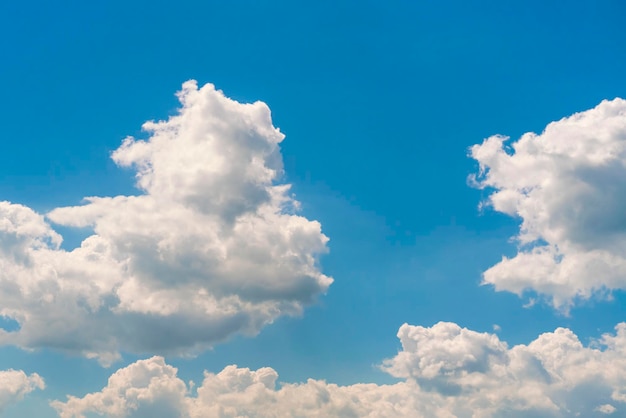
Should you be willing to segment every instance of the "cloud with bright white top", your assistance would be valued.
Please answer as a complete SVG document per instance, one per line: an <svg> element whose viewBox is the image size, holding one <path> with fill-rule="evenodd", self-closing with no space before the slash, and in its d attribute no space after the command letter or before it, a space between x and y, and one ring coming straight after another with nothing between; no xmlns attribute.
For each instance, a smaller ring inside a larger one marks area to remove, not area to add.
<svg viewBox="0 0 626 418"><path fill-rule="evenodd" d="M626 289L626 100L617 98L611 101L604 101L594 108L549 124L542 134L526 133L519 140L511 142L503 136L492 136L479 145L471 146L471 156L479 163L480 173L472 179L475 185L492 191L485 203L497 211L521 219L520 232L515 238L519 244L518 254L511 258L507 257L484 273L484 283L492 285L498 290L513 292L521 296L529 290L547 298L555 307L565 311L578 301L596 297L608 297L614 289Z"/></svg>
<svg viewBox="0 0 626 418"><path fill-rule="evenodd" d="M279 145L285 136L272 125L269 107L261 102L242 104L227 98L210 83L200 88L189 80L178 94L182 108L166 121L145 123L148 139L127 138L111 156L118 165L136 171L138 196L88 197L84 205L54 209L44 216L22 205L0 201L0 315L18 322L18 330L0 330L0 344L29 348L48 347L98 358L105 365L119 358L120 351L171 354L193 354L237 333L252 335L281 315L298 315L331 285L333 279L320 272L317 258L327 251L327 238L321 231L321 224L298 215L298 204L285 184L279 183L283 170ZM66 227L90 227L95 232L71 252L61 249L62 238L51 226L51 222Z"/></svg>
<svg viewBox="0 0 626 418"><path fill-rule="evenodd" d="M596 417L626 411L626 324L618 324L615 334L606 334L586 348L569 329L562 328L541 335L529 344L509 347L494 334L471 331L452 323L441 322L431 327L403 325L398 333L403 348L395 357L385 361L381 367L390 374L404 380L392 385L358 384L343 386L312 379L300 384L277 384L278 375L272 368L264 368L254 371L232 365L216 374L205 372L204 380L197 388L177 378L177 370L158 357L138 361L115 372L101 391L52 403L62 418L83 418L88 412L113 417L143 417L162 418L176 416L190 418L260 417L267 418L298 417L440 418L463 417L483 418L496 416L519 417Z"/></svg>

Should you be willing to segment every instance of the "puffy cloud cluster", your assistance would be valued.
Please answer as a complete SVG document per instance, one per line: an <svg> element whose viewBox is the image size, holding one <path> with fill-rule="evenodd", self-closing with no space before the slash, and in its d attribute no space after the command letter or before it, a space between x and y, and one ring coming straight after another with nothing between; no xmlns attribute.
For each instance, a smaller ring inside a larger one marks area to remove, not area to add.
<svg viewBox="0 0 626 418"><path fill-rule="evenodd" d="M565 310L577 300L610 294L611 289L626 289L626 100L618 99L604 101L594 108L549 124L542 134L526 133L520 139L509 144L506 137L494 136L471 148L471 156L480 164L480 173L474 178L476 186L493 190L486 203L498 211L521 219L520 231L516 238L520 245L517 255L512 258L505 258L484 273L484 283L494 285L496 289L513 292L520 295L529 290L550 298L554 306Z"/></svg>
<svg viewBox="0 0 626 418"><path fill-rule="evenodd" d="M107 386L100 392L89 394L82 398L71 397L65 402L54 401L52 405L62 418L84 417L87 412L112 417L140 417L163 418L177 417L196 418L229 417L392 417L410 416L413 409L410 385L379 386L372 384L361 384L343 387L312 379L303 384L284 384L280 389L276 388L277 373L272 368L263 368L255 371L230 365L218 374L206 373L203 382L196 390L176 376L177 370L164 362L162 357L154 357L136 362L112 375Z"/></svg>
<svg viewBox="0 0 626 418"><path fill-rule="evenodd" d="M318 257L328 249L320 224L296 214L298 207L286 184L278 184L283 169L279 146L284 136L272 124L269 108L264 103L242 104L229 99L209 84L199 88L194 81L185 83L178 96L182 105L178 113L165 121L145 123L144 128L150 135L146 140L127 138L111 156L118 165L136 170L139 196L89 197L83 206L58 208L43 216L24 206L0 202L0 315L19 322L19 330L0 330L0 343L30 348L49 347L81 353L108 363L119 357L119 351L186 354L203 349L235 333L254 334L279 316L298 314L333 282L319 270ZM92 228L95 233L70 252L60 248L62 238L51 228L49 221L63 226Z"/></svg>
<svg viewBox="0 0 626 418"><path fill-rule="evenodd" d="M20 370L6 370L4 371L0 371L0 414L9 405L23 399L25 395L36 389L44 389L45 385L44 380L36 373L29 375Z"/></svg>
<svg viewBox="0 0 626 418"><path fill-rule="evenodd" d="M114 373L103 390L80 398L70 396L66 402L52 402L62 418L83 417L88 413L117 417L274 417L369 417L373 418L418 417L547 417L602 416L626 410L626 324L617 325L615 334L604 335L594 343L596 347L585 347L570 330L561 328L542 335L528 345L520 345L510 348L495 335L464 329L453 323L439 323L429 328L404 324L398 332L403 351L383 364L383 369L405 381L390 385L360 384L341 386L311 379L305 383L276 385L277 373L269 367L255 371L230 365L218 374L205 372L204 380L198 388L185 384L177 375L177 370L158 357L139 361Z"/></svg>
<svg viewBox="0 0 626 418"><path fill-rule="evenodd" d="M518 345L510 348L494 334L480 333L462 328L455 324L442 322L428 328L403 324L398 333L403 349L394 359L385 361L383 368L394 376L413 380L424 390L435 395L442 395L449 400L449 410L455 410L455 416L489 417L497 416L588 416L617 410L618 405L623 412L626 408L626 323L618 324L615 335L605 334L589 347L584 347L572 330L558 327L554 332L542 334L528 345Z"/></svg>

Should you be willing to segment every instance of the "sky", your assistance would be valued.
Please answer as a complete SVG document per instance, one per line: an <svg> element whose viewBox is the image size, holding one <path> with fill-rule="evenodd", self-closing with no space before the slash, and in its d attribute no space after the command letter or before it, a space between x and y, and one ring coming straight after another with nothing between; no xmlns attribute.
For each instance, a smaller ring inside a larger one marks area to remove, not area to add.
<svg viewBox="0 0 626 418"><path fill-rule="evenodd" d="M72 1L0 3L0 368L0 417L476 417L626 417L626 117L626 7L622 2L368 1Z"/></svg>

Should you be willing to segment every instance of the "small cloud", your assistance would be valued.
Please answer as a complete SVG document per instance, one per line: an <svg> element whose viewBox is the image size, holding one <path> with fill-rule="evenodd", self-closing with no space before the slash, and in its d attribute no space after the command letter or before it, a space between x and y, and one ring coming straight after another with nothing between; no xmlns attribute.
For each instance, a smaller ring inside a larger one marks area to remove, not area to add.
<svg viewBox="0 0 626 418"><path fill-rule="evenodd" d="M36 373L29 375L20 370L5 370L0 372L0 413L9 405L20 401L29 393L36 389L44 390L45 386L44 380Z"/></svg>
<svg viewBox="0 0 626 418"><path fill-rule="evenodd" d="M537 302L537 300L536 299L531 297L531 298L528 299L528 302L523 305L523 308L527 308L525 309L532 308Z"/></svg>
<svg viewBox="0 0 626 418"><path fill-rule="evenodd" d="M604 404L599 406L594 410L606 414L612 414L617 410L613 405L609 404Z"/></svg>

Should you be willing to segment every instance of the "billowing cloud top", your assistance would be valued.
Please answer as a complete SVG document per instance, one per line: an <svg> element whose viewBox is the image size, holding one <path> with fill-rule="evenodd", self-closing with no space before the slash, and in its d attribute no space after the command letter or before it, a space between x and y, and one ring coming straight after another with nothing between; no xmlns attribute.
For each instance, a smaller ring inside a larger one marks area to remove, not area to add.
<svg viewBox="0 0 626 418"><path fill-rule="evenodd" d="M441 418L534 417L595 417L624 412L626 405L626 324L617 325L615 334L607 334L594 343L598 348L584 347L572 331L562 328L543 334L528 345L521 345L510 348L495 335L468 330L453 323L441 323L428 327L403 325L398 333L403 349L397 356L385 362L383 368L393 375L406 380L390 385L362 384L343 386L310 379L306 383L277 385L278 374L271 368L262 368L255 371L230 365L217 374L206 372L202 383L196 388L189 387L177 375L177 370L158 357L138 361L114 373L104 389L81 398L70 396L65 402L55 401L51 404L63 418L83 417L88 413L119 417L149 417L154 418L178 416L188 418L262 417L267 418L300 417Z"/></svg>
<svg viewBox="0 0 626 418"><path fill-rule="evenodd" d="M136 170L139 196L91 197L81 206L54 209L46 218L63 226L93 228L94 233L72 252L60 249L61 237L50 227L45 218L27 207L6 202L0 202L0 314L18 321L19 330L0 332L0 343L32 348L44 346L83 353L106 363L118 357L120 351L190 354L238 332L254 334L278 316L298 314L333 282L318 270L317 257L328 249L319 223L296 215L298 204L289 193L289 185L276 183L283 172L279 144L285 136L272 125L269 108L263 103L243 104L228 99L210 83L200 88L192 81L185 83L178 96L183 107L166 121L145 123L144 128L150 135L145 141L128 138L111 156L118 165Z"/></svg>
<svg viewBox="0 0 626 418"><path fill-rule="evenodd" d="M528 290L547 296L557 308L567 309L578 299L585 299L597 295L607 295L613 289L626 289L626 101L621 98L610 101L604 101L595 108L549 124L541 135L528 133L509 145L504 137L494 136L471 148L471 156L480 163L480 173L474 180L478 187L495 189L486 202L499 212L521 218L522 222L518 238L520 249L515 257L505 259L484 273L484 282L495 286L496 290L504 290L521 294Z"/></svg>

